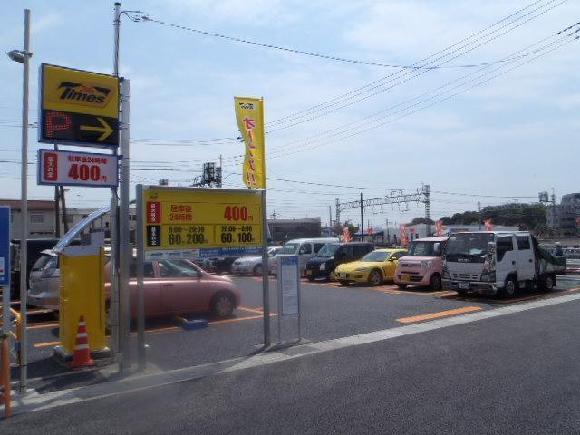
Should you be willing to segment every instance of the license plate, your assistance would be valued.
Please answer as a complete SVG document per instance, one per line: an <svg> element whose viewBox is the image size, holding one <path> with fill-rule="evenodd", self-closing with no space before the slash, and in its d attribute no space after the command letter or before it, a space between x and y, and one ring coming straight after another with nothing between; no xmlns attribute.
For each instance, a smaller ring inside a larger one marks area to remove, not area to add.
<svg viewBox="0 0 580 435"><path fill-rule="evenodd" d="M459 287L461 289L469 289L470 287L468 282L459 282L458 288Z"/></svg>
<svg viewBox="0 0 580 435"><path fill-rule="evenodd" d="M306 273L307 276L311 276L312 274L312 270L307 270Z"/></svg>
<svg viewBox="0 0 580 435"><path fill-rule="evenodd" d="M402 274L401 277L401 281L410 281L410 275L406 274Z"/></svg>

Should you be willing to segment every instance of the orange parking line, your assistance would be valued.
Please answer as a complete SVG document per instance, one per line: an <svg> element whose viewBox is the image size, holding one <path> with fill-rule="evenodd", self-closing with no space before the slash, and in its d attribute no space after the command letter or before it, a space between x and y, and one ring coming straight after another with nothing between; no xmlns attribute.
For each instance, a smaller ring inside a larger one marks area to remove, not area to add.
<svg viewBox="0 0 580 435"><path fill-rule="evenodd" d="M400 323L407 324L436 319L438 318L469 313L472 312L479 311L483 308L476 306L468 306L462 308L443 311L435 313L426 314L407 317L396 319Z"/></svg>
<svg viewBox="0 0 580 435"><path fill-rule="evenodd" d="M59 324L58 322L54 322L52 323L44 323L33 325L27 326L27 329L32 330L37 329L52 328L60 325Z"/></svg>
<svg viewBox="0 0 580 435"><path fill-rule="evenodd" d="M238 306L238 308L237 309L245 311L252 313L259 314L263 314L263 310L261 310L257 308L253 308L242 306Z"/></svg>
<svg viewBox="0 0 580 435"><path fill-rule="evenodd" d="M61 343L60 341L56 341L54 342L50 342L36 343L33 345L35 349L36 348L41 348L48 347L52 346L61 345Z"/></svg>

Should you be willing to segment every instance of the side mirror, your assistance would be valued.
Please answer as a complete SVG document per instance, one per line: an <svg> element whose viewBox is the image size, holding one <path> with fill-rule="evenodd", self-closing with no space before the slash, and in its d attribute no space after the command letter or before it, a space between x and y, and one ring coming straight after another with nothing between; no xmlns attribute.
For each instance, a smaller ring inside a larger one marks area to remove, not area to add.
<svg viewBox="0 0 580 435"><path fill-rule="evenodd" d="M396 259L393 257L391 257L387 260L390 262L394 262Z"/></svg>

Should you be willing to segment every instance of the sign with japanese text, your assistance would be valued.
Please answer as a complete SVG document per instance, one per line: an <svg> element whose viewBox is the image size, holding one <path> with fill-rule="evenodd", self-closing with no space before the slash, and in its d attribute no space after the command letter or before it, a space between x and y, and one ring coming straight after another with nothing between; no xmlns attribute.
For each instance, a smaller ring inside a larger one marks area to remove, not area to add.
<svg viewBox="0 0 580 435"><path fill-rule="evenodd" d="M93 153L45 150L38 150L38 164L37 181L39 185L85 186L88 187L114 187L118 185L118 157L108 154L99 154Z"/></svg>
<svg viewBox="0 0 580 435"><path fill-rule="evenodd" d="M144 248L146 258L166 258L183 256L183 251L190 251L206 248L247 248L263 246L263 224L262 193L256 191L186 188L173 188L154 186L143 186L141 202Z"/></svg>
<svg viewBox="0 0 580 435"><path fill-rule="evenodd" d="M263 99L240 97L235 97L235 109L238 128L244 140L246 147L246 151L243 169L243 181L248 188L266 188L266 167L265 144L264 105Z"/></svg>
<svg viewBox="0 0 580 435"><path fill-rule="evenodd" d="M120 103L119 78L111 75L83 71L47 64L41 64L40 85L41 86L39 142L72 144L82 146L117 147L119 143L119 107Z"/></svg>
<svg viewBox="0 0 580 435"><path fill-rule="evenodd" d="M11 268L10 265L10 208L2 206L0 209L0 286L10 286L10 281ZM4 290L9 292L9 289Z"/></svg>

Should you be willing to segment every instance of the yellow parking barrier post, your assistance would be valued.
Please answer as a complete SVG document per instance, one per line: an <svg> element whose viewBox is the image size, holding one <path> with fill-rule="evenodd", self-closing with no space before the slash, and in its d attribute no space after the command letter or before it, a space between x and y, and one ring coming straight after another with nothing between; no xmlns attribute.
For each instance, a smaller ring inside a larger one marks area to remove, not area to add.
<svg viewBox="0 0 580 435"><path fill-rule="evenodd" d="M59 328L61 345L55 347L55 354L65 361L69 361L73 355L79 322L79 318L83 317L86 323L86 331L91 352L103 356L110 353L106 340L106 321L105 306L104 273L103 233L91 233L91 245L72 246L65 248L61 256L61 276Z"/></svg>

